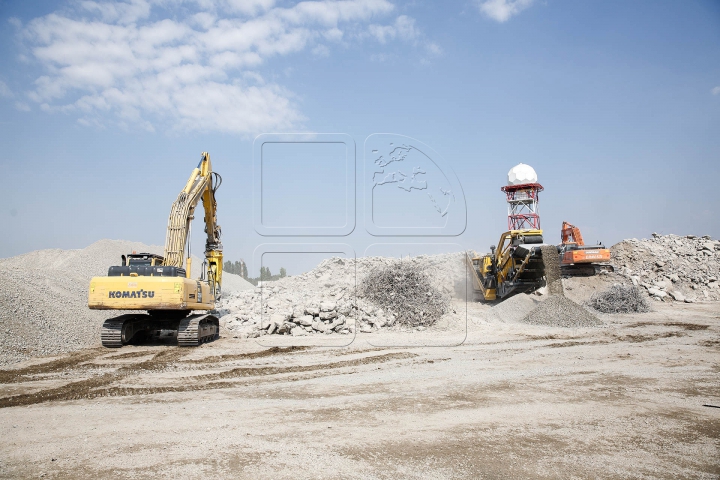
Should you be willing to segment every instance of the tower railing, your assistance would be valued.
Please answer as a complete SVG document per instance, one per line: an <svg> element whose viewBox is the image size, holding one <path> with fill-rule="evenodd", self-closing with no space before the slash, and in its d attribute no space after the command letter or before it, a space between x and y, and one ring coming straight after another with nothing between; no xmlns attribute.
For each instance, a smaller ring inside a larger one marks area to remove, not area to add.
<svg viewBox="0 0 720 480"><path fill-rule="evenodd" d="M540 229L540 219L538 210L539 198L539 194L544 188L538 183L530 183L526 184L502 186L501 190L505 192L508 205L508 228L511 230L536 229Z"/></svg>

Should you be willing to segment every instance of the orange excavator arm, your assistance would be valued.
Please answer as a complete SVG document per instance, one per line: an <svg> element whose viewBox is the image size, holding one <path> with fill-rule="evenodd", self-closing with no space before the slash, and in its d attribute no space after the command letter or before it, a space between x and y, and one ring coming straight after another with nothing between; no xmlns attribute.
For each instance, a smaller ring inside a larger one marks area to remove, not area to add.
<svg viewBox="0 0 720 480"><path fill-rule="evenodd" d="M585 245L582 235L579 228L573 225L568 222L564 221L562 225L561 231L562 245L573 243L579 246Z"/></svg>

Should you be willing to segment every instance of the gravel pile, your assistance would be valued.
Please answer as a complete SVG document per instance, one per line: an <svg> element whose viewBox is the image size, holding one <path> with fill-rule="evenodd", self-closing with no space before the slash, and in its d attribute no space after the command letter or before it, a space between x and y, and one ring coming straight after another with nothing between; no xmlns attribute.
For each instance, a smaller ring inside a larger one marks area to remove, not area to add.
<svg viewBox="0 0 720 480"><path fill-rule="evenodd" d="M545 266L546 284L550 295L564 295L559 259L559 255L556 247L552 245L549 245L541 247L543 262Z"/></svg>
<svg viewBox="0 0 720 480"><path fill-rule="evenodd" d="M413 327L422 326L428 327L434 325L449 309L449 298L437 288L431 284L429 277L423 264L419 262L408 262L399 260L391 264L374 269L363 279L359 289L359 294L392 315L400 325Z"/></svg>
<svg viewBox="0 0 720 480"><path fill-rule="evenodd" d="M537 295L521 293L512 296L498 303L492 304L490 312L490 318L503 323L508 323L519 322L531 311L537 307L542 300Z"/></svg>
<svg viewBox="0 0 720 480"><path fill-rule="evenodd" d="M562 295L550 295L547 299L543 301L534 309L527 314L521 321L528 324L555 327L595 327L603 325L603 322L583 307Z"/></svg>
<svg viewBox="0 0 720 480"><path fill-rule="evenodd" d="M404 329L413 326L417 330L428 328L407 312L403 312L389 308L390 304L379 301L377 297L366 298L357 287L380 272L385 272L397 265L397 259L382 257L368 257L355 260L335 257L323 261L315 269L297 276L290 276L264 285L251 291L241 292L224 297L218 309L225 333L237 338L252 338L270 334L292 335L296 336L342 334L376 332L384 328ZM463 253L413 257L401 260L407 269L425 272L428 285L419 289L432 291L434 295L447 301L449 306L446 313L442 318L442 325L449 325L451 319L464 322L464 316L455 312L464 311L464 297L465 267ZM400 292L406 294L411 285L402 283ZM398 318L403 318L407 325L402 325ZM394 292L387 290L387 296ZM410 292L414 297L418 292Z"/></svg>
<svg viewBox="0 0 720 480"><path fill-rule="evenodd" d="M611 248L612 260L618 274L625 277L635 285L642 287L655 300L692 302L696 300L720 300L720 242L713 240L708 236L698 237L691 235L685 236L653 234L651 239L631 239L622 241Z"/></svg>
<svg viewBox="0 0 720 480"><path fill-rule="evenodd" d="M593 294L587 304L595 310L605 313L644 313L650 311L648 300L639 287L632 285L627 285L615 284L608 289L602 292Z"/></svg>
<svg viewBox="0 0 720 480"><path fill-rule="evenodd" d="M558 327L594 327L604 324L598 318L580 305L565 297L562 283L561 274L557 249L553 246L546 246L542 249L549 296L542 302L523 317L520 322L535 325Z"/></svg>
<svg viewBox="0 0 720 480"><path fill-rule="evenodd" d="M0 328L3 334L0 338L0 365L7 365L32 357L68 352L99 344L101 325L106 318L114 316L113 312L87 309L88 286L92 276L105 276L109 266L119 265L121 255L134 251L163 254L163 247L121 240L101 240L83 249L71 250L52 249L36 251L14 257L0 259ZM226 274L224 278L224 292L253 287L242 278ZM201 260L193 259L193 274L199 273Z"/></svg>

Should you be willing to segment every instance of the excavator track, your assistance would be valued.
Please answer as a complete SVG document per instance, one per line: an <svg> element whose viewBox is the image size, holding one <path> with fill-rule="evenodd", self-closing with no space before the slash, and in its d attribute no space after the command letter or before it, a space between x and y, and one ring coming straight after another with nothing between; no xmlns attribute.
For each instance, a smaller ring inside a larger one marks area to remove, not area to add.
<svg viewBox="0 0 720 480"><path fill-rule="evenodd" d="M602 273L609 273L614 272L614 266L607 264L594 264L591 263L587 264L581 264L561 265L561 272L563 276L570 277L574 276L577 277L587 277L596 275Z"/></svg>
<svg viewBox="0 0 720 480"><path fill-rule="evenodd" d="M178 346L193 347L219 338L219 320L214 315L191 315L181 320L178 328L178 332L177 336Z"/></svg>
<svg viewBox="0 0 720 480"><path fill-rule="evenodd" d="M101 334L101 341L103 346L109 348L118 348L129 342L132 337L131 325L135 323L138 319L138 315L131 314L127 314L106 320L103 324Z"/></svg>
<svg viewBox="0 0 720 480"><path fill-rule="evenodd" d="M119 348L130 343L141 343L149 339L155 339L177 336L177 346L196 346L219 338L219 321L216 316L199 314L186 317L178 321L170 321L155 318L151 315L137 314L126 314L106 320L103 325L101 333L102 346L109 348Z"/></svg>

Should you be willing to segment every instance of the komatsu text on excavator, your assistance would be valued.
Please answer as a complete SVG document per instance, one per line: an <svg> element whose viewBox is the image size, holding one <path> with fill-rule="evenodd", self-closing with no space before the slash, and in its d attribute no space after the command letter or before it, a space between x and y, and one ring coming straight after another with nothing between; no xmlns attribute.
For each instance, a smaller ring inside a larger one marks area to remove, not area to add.
<svg viewBox="0 0 720 480"><path fill-rule="evenodd" d="M168 222L164 256L147 253L134 253L122 256L121 266L110 266L107 276L92 278L89 288L88 306L92 309L117 310L146 310L146 314L129 313L105 320L100 338L104 347L118 347L130 343L138 343L151 338L176 337L179 346L196 346L219 337L219 320L211 314L190 314L196 310L212 310L221 293L223 259L220 227L217 223L215 195L222 178L212 170L209 153L203 151L200 161L172 206ZM191 257L186 248L196 205L201 199L203 203L206 239L205 258L200 278L191 280Z"/></svg>

